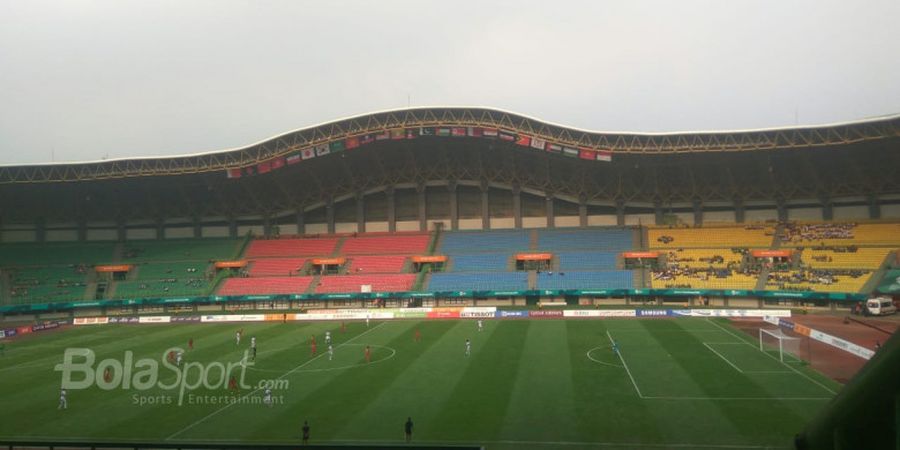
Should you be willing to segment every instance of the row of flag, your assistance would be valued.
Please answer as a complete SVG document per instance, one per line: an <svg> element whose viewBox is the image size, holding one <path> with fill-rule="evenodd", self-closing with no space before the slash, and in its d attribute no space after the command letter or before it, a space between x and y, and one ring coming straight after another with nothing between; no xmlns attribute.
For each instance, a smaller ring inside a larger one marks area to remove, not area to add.
<svg viewBox="0 0 900 450"><path fill-rule="evenodd" d="M244 168L228 169L226 174L230 179L265 173L312 158L353 149L379 141L414 139L418 137L471 137L493 139L514 143L521 146L587 160L610 162L613 154L608 151L600 151L584 148L574 148L550 142L543 139L496 128L472 127L423 127L386 130L380 133L361 135L318 145L300 150L285 157L281 157Z"/></svg>

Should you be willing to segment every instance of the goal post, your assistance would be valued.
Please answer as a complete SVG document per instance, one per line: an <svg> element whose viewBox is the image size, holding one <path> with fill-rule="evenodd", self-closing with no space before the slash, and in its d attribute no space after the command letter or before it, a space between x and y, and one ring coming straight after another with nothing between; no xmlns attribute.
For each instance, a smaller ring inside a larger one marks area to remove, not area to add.
<svg viewBox="0 0 900 450"><path fill-rule="evenodd" d="M759 350L765 353L772 352L777 352L777 356L780 362L800 361L799 355L800 351L800 338L787 335L780 329L771 329L759 328Z"/></svg>

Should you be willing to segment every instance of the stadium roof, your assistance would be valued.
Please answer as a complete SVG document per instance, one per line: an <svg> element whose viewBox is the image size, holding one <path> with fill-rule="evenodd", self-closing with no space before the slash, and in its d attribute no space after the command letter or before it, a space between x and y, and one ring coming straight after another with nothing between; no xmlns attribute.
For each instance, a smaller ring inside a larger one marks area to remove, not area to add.
<svg viewBox="0 0 900 450"><path fill-rule="evenodd" d="M349 117L291 131L242 147L175 156L126 158L95 161L14 165L0 165L0 184L80 181L147 176L177 175L239 169L285 157L315 146L368 134L400 129L412 129L424 127L481 127L505 130L516 135L582 150L614 154L638 154L661 155L677 153L726 152L840 146L861 142L900 137L900 114L876 117L853 121L810 126L739 130L652 133L592 131L563 125L500 109L483 107L442 107L407 108L375 112Z"/></svg>

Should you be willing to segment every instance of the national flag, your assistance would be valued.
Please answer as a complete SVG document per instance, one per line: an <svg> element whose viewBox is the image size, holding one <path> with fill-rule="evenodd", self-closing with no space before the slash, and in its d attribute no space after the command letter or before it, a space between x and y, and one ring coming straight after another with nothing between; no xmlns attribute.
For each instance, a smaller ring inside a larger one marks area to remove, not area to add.
<svg viewBox="0 0 900 450"><path fill-rule="evenodd" d="M406 135L405 130L403 129L393 129L391 130L390 131L390 137L392 140L396 140L405 139Z"/></svg>
<svg viewBox="0 0 900 450"><path fill-rule="evenodd" d="M285 163L284 158L276 158L276 159L272 161L271 166L272 170L275 170L284 167Z"/></svg>
<svg viewBox="0 0 900 450"><path fill-rule="evenodd" d="M595 154L596 152L592 150L586 149L581 149L579 152L579 157L582 159L591 160L595 160L596 158Z"/></svg>
<svg viewBox="0 0 900 450"><path fill-rule="evenodd" d="M468 130L468 136L473 137L481 137L483 134L483 129L479 127L468 127L467 132Z"/></svg>
<svg viewBox="0 0 900 450"><path fill-rule="evenodd" d="M340 140L336 141L333 141L329 143L329 148L331 152L339 152L344 150L344 141Z"/></svg>
<svg viewBox="0 0 900 450"><path fill-rule="evenodd" d="M497 137L498 135L498 130L495 128L484 128L483 131L483 136L486 137Z"/></svg>
<svg viewBox="0 0 900 450"><path fill-rule="evenodd" d="M520 135L516 141L517 146L518 145L525 146L527 147L531 145L531 137L523 135Z"/></svg>
<svg viewBox="0 0 900 450"><path fill-rule="evenodd" d="M345 140L345 148L349 150L349 149L353 149L358 147L360 146L360 142L359 137L350 137Z"/></svg>
<svg viewBox="0 0 900 450"><path fill-rule="evenodd" d="M315 147L315 152L316 156L320 156L325 155L330 153L330 149L328 144L322 144Z"/></svg>
<svg viewBox="0 0 900 450"><path fill-rule="evenodd" d="M546 143L546 141L542 139L535 137L536 138L532 138L531 145L531 147L536 149L543 150L544 150Z"/></svg>
<svg viewBox="0 0 900 450"><path fill-rule="evenodd" d="M546 151L558 153L562 151L562 146L561 146L557 144L549 143L546 147Z"/></svg>
<svg viewBox="0 0 900 450"><path fill-rule="evenodd" d="M498 135L501 140L508 141L516 141L516 135L515 133L502 130L500 130Z"/></svg>
<svg viewBox="0 0 900 450"><path fill-rule="evenodd" d="M390 131L386 130L382 132L375 135L375 139L376 141L387 140L391 138L391 136Z"/></svg>
<svg viewBox="0 0 900 450"><path fill-rule="evenodd" d="M256 168L255 166L251 166L249 167L245 167L244 170L244 175L251 176L256 174Z"/></svg>
<svg viewBox="0 0 900 450"><path fill-rule="evenodd" d="M436 132L437 136L450 136L451 132L449 128L438 128Z"/></svg>
<svg viewBox="0 0 900 450"><path fill-rule="evenodd" d="M611 162L612 158L612 152L606 151L598 151L596 155L596 160L601 161L607 162Z"/></svg>
<svg viewBox="0 0 900 450"><path fill-rule="evenodd" d="M360 138L360 144L363 145L369 144L375 141L374 136L370 134L366 134Z"/></svg>
<svg viewBox="0 0 900 450"><path fill-rule="evenodd" d="M467 131L466 128L462 127L453 127L451 131L451 135L455 137L459 137L466 136Z"/></svg>
<svg viewBox="0 0 900 450"><path fill-rule="evenodd" d="M580 152L576 149L565 147L563 150L563 154L566 156L574 157L578 157Z"/></svg>
<svg viewBox="0 0 900 450"><path fill-rule="evenodd" d="M257 172L260 174L268 173L271 169L271 163L268 161L264 161L266 162L262 162L257 165Z"/></svg>
<svg viewBox="0 0 900 450"><path fill-rule="evenodd" d="M316 156L316 153L314 148L306 148L308 149L303 149L300 154L301 158L304 160L312 158Z"/></svg>
<svg viewBox="0 0 900 450"><path fill-rule="evenodd" d="M242 175L242 171L239 167L235 169L229 169L226 171L228 179L229 178L240 178Z"/></svg>
<svg viewBox="0 0 900 450"><path fill-rule="evenodd" d="M434 128L426 127L421 127L423 128L419 128L419 136L433 136L434 134Z"/></svg>

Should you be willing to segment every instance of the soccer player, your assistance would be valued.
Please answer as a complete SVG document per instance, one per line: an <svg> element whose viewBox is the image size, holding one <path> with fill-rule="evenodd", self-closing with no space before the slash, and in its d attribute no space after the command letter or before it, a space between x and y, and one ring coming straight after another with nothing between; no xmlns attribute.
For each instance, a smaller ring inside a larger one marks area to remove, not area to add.
<svg viewBox="0 0 900 450"><path fill-rule="evenodd" d="M371 359L371 350L369 346L368 345L365 347L365 351L364 354L366 363L370 363Z"/></svg>
<svg viewBox="0 0 900 450"><path fill-rule="evenodd" d="M104 381L108 383L112 381L112 375L110 367L106 367L104 370L103 377Z"/></svg>
<svg viewBox="0 0 900 450"><path fill-rule="evenodd" d="M346 332L346 326L345 322L342 321L341 326L341 332L344 333Z"/></svg>
<svg viewBox="0 0 900 450"><path fill-rule="evenodd" d="M173 363L174 363L176 358L176 354L175 351L170 351L169 353L168 351L167 358L168 362Z"/></svg>
<svg viewBox="0 0 900 450"><path fill-rule="evenodd" d="M251 336L251 343L250 345L252 353L252 358L255 362L257 351L256 339L254 335L252 338Z"/></svg>
<svg viewBox="0 0 900 450"><path fill-rule="evenodd" d="M471 352L471 342L467 337L465 344L465 355L466 357L470 356Z"/></svg>
<svg viewBox="0 0 900 450"><path fill-rule="evenodd" d="M265 405L271 408L273 405L272 397L272 393L271 389L267 388L266 390L265 388L264 394L263 401Z"/></svg>
<svg viewBox="0 0 900 450"><path fill-rule="evenodd" d="M326 331L325 336L325 340L326 344L330 345L332 344L332 340L330 331Z"/></svg>
<svg viewBox="0 0 900 450"><path fill-rule="evenodd" d="M176 354L176 366L178 366L180 367L183 357L183 352L179 351Z"/></svg>
<svg viewBox="0 0 900 450"><path fill-rule="evenodd" d="M618 355L619 353L619 349L616 341L613 340L612 343L612 350L614 354Z"/></svg>
<svg viewBox="0 0 900 450"><path fill-rule="evenodd" d="M236 345L240 346L241 335L241 331L237 331L235 335L236 343Z"/></svg>
<svg viewBox="0 0 900 450"><path fill-rule="evenodd" d="M404 425L405 435L405 439L407 443L411 441L413 428L413 423L410 416L407 420Z"/></svg>
<svg viewBox="0 0 900 450"><path fill-rule="evenodd" d="M304 424L302 428L302 441L304 445L308 443L310 432L310 428L308 424L308 421L304 421Z"/></svg>
<svg viewBox="0 0 900 450"><path fill-rule="evenodd" d="M64 410L67 409L67 392L65 389L61 389L60 394L58 410L60 409Z"/></svg>
<svg viewBox="0 0 900 450"><path fill-rule="evenodd" d="M311 356L316 356L317 352L317 345L315 341L316 340L313 340L310 345L311 351Z"/></svg>
<svg viewBox="0 0 900 450"><path fill-rule="evenodd" d="M479 332L482 332L483 330L483 320L481 319L480 318L477 322L477 328Z"/></svg>
<svg viewBox="0 0 900 450"><path fill-rule="evenodd" d="M368 329L370 320L370 316L368 313L366 316L366 326Z"/></svg>
<svg viewBox="0 0 900 450"><path fill-rule="evenodd" d="M333 346L330 343L328 346L328 355L329 361L333 360L334 352Z"/></svg>
<svg viewBox="0 0 900 450"><path fill-rule="evenodd" d="M228 390L235 394L239 393L239 389L237 381L234 375L231 375L228 384Z"/></svg>
<svg viewBox="0 0 900 450"><path fill-rule="evenodd" d="M418 328L416 328L415 332L414 341L417 342L421 341L421 336L420 329Z"/></svg>
<svg viewBox="0 0 900 450"><path fill-rule="evenodd" d="M189 350L193 350L193 338L190 338L188 342L188 348Z"/></svg>

